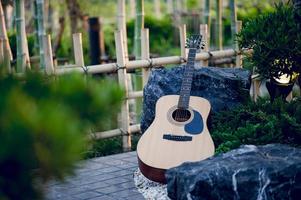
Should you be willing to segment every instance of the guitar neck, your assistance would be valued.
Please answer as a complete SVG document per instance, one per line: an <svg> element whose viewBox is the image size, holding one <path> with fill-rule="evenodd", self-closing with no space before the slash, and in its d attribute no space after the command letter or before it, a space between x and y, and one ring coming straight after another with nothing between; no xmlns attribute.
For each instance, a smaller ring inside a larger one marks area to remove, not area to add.
<svg viewBox="0 0 301 200"><path fill-rule="evenodd" d="M194 72L194 68L196 53L196 49L189 49L187 64L185 68L180 92L180 96L178 104L178 108L182 109L186 109L189 107L189 103L191 88L192 81Z"/></svg>

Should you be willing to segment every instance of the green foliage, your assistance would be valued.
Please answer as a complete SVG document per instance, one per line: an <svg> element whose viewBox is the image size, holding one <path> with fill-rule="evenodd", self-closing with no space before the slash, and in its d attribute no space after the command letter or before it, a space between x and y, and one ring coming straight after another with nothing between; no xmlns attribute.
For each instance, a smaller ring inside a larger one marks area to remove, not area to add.
<svg viewBox="0 0 301 200"><path fill-rule="evenodd" d="M259 15L272 12L275 10L273 6L275 2L271 2L271 0L249 1L251 0L238 0L237 3L238 7L237 12L237 16L238 20L242 20L244 22L248 21L255 18Z"/></svg>
<svg viewBox="0 0 301 200"><path fill-rule="evenodd" d="M113 113L117 111L122 96L122 92L115 83L105 80L99 81L93 80L80 74L71 74L58 77L45 77L39 74L33 73L28 73L25 77L19 78L8 76L0 75L0 89L1 93L0 106L0 199L38 199L42 197L43 183L53 179L63 180L65 176L73 173L76 161L81 159L87 146L87 134L93 126L103 127L103 121Z"/></svg>
<svg viewBox="0 0 301 200"><path fill-rule="evenodd" d="M300 29L294 19L293 14L293 9L291 5L278 4L274 12L267 14L263 14L248 22L246 24L238 35L238 40L241 48L253 48L253 53L250 59L254 67L256 66L257 71L262 77L266 78L275 77L279 78L283 74L293 75L295 73L301 72L301 65L300 61L301 57L301 40Z"/></svg>
<svg viewBox="0 0 301 200"><path fill-rule="evenodd" d="M145 16L145 28L149 28L150 36L149 34L150 40L149 38L150 44L150 49L151 53L158 54L161 56L168 55L174 55L175 53L179 53L179 51L178 47L176 47L174 39L174 34L177 29L176 29L172 26L172 22L170 17L165 17L161 19L157 19L153 17L149 16ZM134 19L127 24L128 36L129 52L133 52L134 28Z"/></svg>
<svg viewBox="0 0 301 200"><path fill-rule="evenodd" d="M11 48L12 49L13 57L16 58L16 32L8 32L8 37ZM35 46L35 36L34 34L30 34L28 35L27 36L28 46L29 54L30 56L34 55L35 49L34 50Z"/></svg>
<svg viewBox="0 0 301 200"><path fill-rule="evenodd" d="M216 153L225 152L238 147L242 144L248 144L261 145L271 143L282 143L301 147L301 97L289 103L285 103L280 99L275 100L273 103L265 99L259 99L257 103L251 102L232 110L219 113L212 117L212 129L211 134L217 148Z"/></svg>
<svg viewBox="0 0 301 200"><path fill-rule="evenodd" d="M105 156L114 154L121 153L123 152L122 145L122 136L115 136L117 137L102 139L104 140L99 140L92 143L91 149L87 152L86 151L85 157L88 158L92 158L101 156ZM139 140L140 136L140 134L134 134L136 135L132 135L131 139L132 145L131 150L134 151L136 150L137 144Z"/></svg>

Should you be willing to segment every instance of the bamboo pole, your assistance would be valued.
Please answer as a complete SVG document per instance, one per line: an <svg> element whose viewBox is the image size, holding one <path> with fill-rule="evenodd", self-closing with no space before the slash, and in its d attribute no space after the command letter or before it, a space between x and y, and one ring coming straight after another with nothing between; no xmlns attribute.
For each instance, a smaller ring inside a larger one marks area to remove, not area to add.
<svg viewBox="0 0 301 200"><path fill-rule="evenodd" d="M3 66L4 62L4 45L3 40L0 39L0 75L3 69L1 69L6 67Z"/></svg>
<svg viewBox="0 0 301 200"><path fill-rule="evenodd" d="M160 18L161 18L161 7L160 0L154 0L153 5L154 3L154 9L155 17Z"/></svg>
<svg viewBox="0 0 301 200"><path fill-rule="evenodd" d="M222 12L223 0L216 0L216 12L217 16L216 23L215 40L216 47L218 50L222 50L223 46L222 48L223 40L222 35L223 31L222 26Z"/></svg>
<svg viewBox="0 0 301 200"><path fill-rule="evenodd" d="M229 0L230 13L231 21L231 32L233 48L236 48L236 42L235 40L238 28L237 30L237 15L236 0Z"/></svg>
<svg viewBox="0 0 301 200"><path fill-rule="evenodd" d="M135 25L134 48L134 54L136 58L137 59L141 59L141 31L144 27L144 0L136 0L136 16Z"/></svg>
<svg viewBox="0 0 301 200"><path fill-rule="evenodd" d="M7 74L8 73L12 73L11 63L11 59L12 51L11 53L10 49L6 48L3 48L3 57L4 57L3 61L3 65L6 69ZM8 43L9 42L4 40L4 43Z"/></svg>
<svg viewBox="0 0 301 200"><path fill-rule="evenodd" d="M2 3L3 7L4 5L3 9L5 17L5 21L6 27L9 31L12 28L14 15L13 6L11 4L10 5L8 1L6 1L6 4ZM4 2L3 0L2 2Z"/></svg>
<svg viewBox="0 0 301 200"><path fill-rule="evenodd" d="M208 40L208 28L207 24L201 24L200 27L200 33L202 36L202 43L204 44L204 48L203 50L204 52L208 52L209 51ZM208 60L202 61L202 66L208 66Z"/></svg>
<svg viewBox="0 0 301 200"><path fill-rule="evenodd" d="M5 18L2 5L2 1L0 1L0 40L2 40L3 44L3 49L7 49L8 57L9 55L9 60L13 60L13 58L10 45L8 41L7 31L6 26Z"/></svg>
<svg viewBox="0 0 301 200"><path fill-rule="evenodd" d="M141 97L143 97L143 91L136 91L134 92L129 92L127 99L128 98L129 99L133 99Z"/></svg>
<svg viewBox="0 0 301 200"><path fill-rule="evenodd" d="M183 24L179 26L180 38L180 44L181 54L181 58L185 60L185 61L187 60L187 56L186 41L187 36L186 33L186 24Z"/></svg>
<svg viewBox="0 0 301 200"><path fill-rule="evenodd" d="M130 61L126 63L126 69L130 71L134 69L139 69L149 67L151 63L153 67L159 67L163 65L163 66L169 64L179 64L183 62L183 60L181 56L168 56L170 57L165 57L153 58L146 60L136 60ZM229 49L220 51L203 52L196 54L196 61L203 60L208 60L209 58L214 59L218 59L236 56L238 54L248 54L252 53L252 50L246 49L248 50L243 49L240 51L236 51L232 49ZM111 73L115 72L118 68L116 63L109 63L107 64L87 66L88 72L92 74L97 73ZM66 66L62 67L58 67L58 69L56 69L56 74L62 74L69 73L73 71L84 73L84 70L80 67L75 65L71 65L70 67Z"/></svg>
<svg viewBox="0 0 301 200"><path fill-rule="evenodd" d="M184 13L187 13L187 0L180 0L181 7L180 7Z"/></svg>
<svg viewBox="0 0 301 200"><path fill-rule="evenodd" d="M124 54L123 37L122 39L123 35L122 32L116 30L115 35L116 55L117 59L118 71L118 77L119 85L125 90L126 94L126 96L128 96L127 76L126 69L126 63L127 61ZM131 134L129 126L129 105L127 97L123 102L122 101L121 109L119 126L123 134L123 140L122 138L123 150L128 152L131 148Z"/></svg>
<svg viewBox="0 0 301 200"><path fill-rule="evenodd" d="M144 60L148 60L150 58L149 43L149 29L142 29L141 32L141 58ZM145 86L148 80L149 75L150 71L150 68L143 68L142 73L142 78L143 86Z"/></svg>
<svg viewBox="0 0 301 200"><path fill-rule="evenodd" d="M211 6L211 0L205 0L204 13L204 21L203 19L204 24L207 24L208 36L207 45L209 49L210 47L210 37L211 39L210 35L211 21L210 12L211 8L210 10Z"/></svg>
<svg viewBox="0 0 301 200"><path fill-rule="evenodd" d="M125 2L125 0L118 0L117 18L117 30L122 32L123 36L123 40L124 54L126 59L128 60L128 52L127 37L126 20Z"/></svg>
<svg viewBox="0 0 301 200"><path fill-rule="evenodd" d="M52 49L51 43L51 39L50 35L45 35L43 38L44 57L45 59L45 70L46 74L54 74L55 72L53 60Z"/></svg>
<svg viewBox="0 0 301 200"><path fill-rule="evenodd" d="M180 26L181 24L182 19L181 14L181 0L174 0L173 3L173 22L176 27Z"/></svg>
<svg viewBox="0 0 301 200"><path fill-rule="evenodd" d="M254 79L252 82L253 96L253 101L254 101L256 102L258 98L258 97L260 94L260 87L261 81L258 79Z"/></svg>
<svg viewBox="0 0 301 200"><path fill-rule="evenodd" d="M130 14L129 16L131 19L135 18L135 0L131 0L129 1L130 5Z"/></svg>
<svg viewBox="0 0 301 200"><path fill-rule="evenodd" d="M17 72L24 72L25 70L30 68L29 52L28 51L27 40L25 28L25 15L24 0L16 0L14 1L15 7L14 5L15 9L16 31L17 42L16 40L17 46Z"/></svg>
<svg viewBox="0 0 301 200"><path fill-rule="evenodd" d="M36 30L38 38L39 49L40 61L40 67L41 69L45 69L45 65L44 50L43 43L44 37L46 34L44 26L44 14L43 16L44 10L44 0L35 0L36 6L36 14L37 12L36 21L37 27L38 29Z"/></svg>
<svg viewBox="0 0 301 200"><path fill-rule="evenodd" d="M33 11L34 27L34 31L35 39L34 48L38 53L39 49L39 41L38 28L39 30L38 26L37 15L38 17L37 4L37 0L33 0Z"/></svg>
<svg viewBox="0 0 301 200"><path fill-rule="evenodd" d="M129 59L128 53L127 36L126 23L126 19L125 0L118 0L118 8L117 19L118 29L123 35L122 39L123 45L124 54L126 61L126 63ZM131 74L126 74L126 78L128 83L127 86L128 92L132 92L133 91L133 87L132 80L135 80L135 76L134 78ZM131 99L129 102L129 109L131 113L136 113L136 104L135 99ZM130 117L131 123L135 123L136 119L135 114L133 114L131 118Z"/></svg>
<svg viewBox="0 0 301 200"><path fill-rule="evenodd" d="M114 130L110 130L101 132L97 132L93 133L88 136L88 139L93 140L91 139L97 140L101 139L110 138L122 135L122 131L119 129L112 129ZM132 133L136 133L140 132L140 124L134 124L136 125L131 125L129 128L131 132Z"/></svg>
<svg viewBox="0 0 301 200"><path fill-rule="evenodd" d="M73 45L74 51L75 65L78 66L83 67L85 66L84 61L83 51L82 40L82 34L80 33L74 33L73 36Z"/></svg>
<svg viewBox="0 0 301 200"><path fill-rule="evenodd" d="M236 67L242 68L243 66L243 60L242 55L237 55L236 58ZM241 31L242 27L242 21L237 21L236 24L236 34L237 34ZM236 51L240 51L239 46L239 45L236 39L235 40L235 47Z"/></svg>
<svg viewBox="0 0 301 200"><path fill-rule="evenodd" d="M168 14L172 14L173 12L173 0L167 0L166 5L167 3L166 8L167 6L167 12Z"/></svg>
<svg viewBox="0 0 301 200"><path fill-rule="evenodd" d="M293 92L291 91L288 95L286 99L286 101L290 102L293 98Z"/></svg>

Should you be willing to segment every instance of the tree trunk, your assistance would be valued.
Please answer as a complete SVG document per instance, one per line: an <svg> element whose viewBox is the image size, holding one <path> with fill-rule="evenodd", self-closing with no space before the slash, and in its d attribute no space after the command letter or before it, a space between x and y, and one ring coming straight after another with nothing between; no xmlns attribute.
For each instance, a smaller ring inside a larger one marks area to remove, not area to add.
<svg viewBox="0 0 301 200"><path fill-rule="evenodd" d="M43 43L43 39L46 34L45 32L44 19L44 14L43 16L44 10L44 0L35 0L36 9L36 15L35 17L37 26L36 27L36 32L38 40L39 48L40 63L40 67L41 69L45 69L45 60Z"/></svg>
<svg viewBox="0 0 301 200"><path fill-rule="evenodd" d="M17 72L25 72L26 69L30 69L30 64L29 53L27 43L28 45L27 40L25 26L25 15L24 0L16 0L14 1L15 5L15 10L16 30L16 35L17 55Z"/></svg>
<svg viewBox="0 0 301 200"><path fill-rule="evenodd" d="M144 27L144 0L136 0L136 14L135 27L134 50L134 54L136 58L137 59L141 59L141 31Z"/></svg>

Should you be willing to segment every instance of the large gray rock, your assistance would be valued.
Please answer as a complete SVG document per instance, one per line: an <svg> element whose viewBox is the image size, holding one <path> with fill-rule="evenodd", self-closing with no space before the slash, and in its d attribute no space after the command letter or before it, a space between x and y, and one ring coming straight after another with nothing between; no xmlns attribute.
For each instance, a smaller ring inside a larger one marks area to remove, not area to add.
<svg viewBox="0 0 301 200"><path fill-rule="evenodd" d="M226 68L206 67L198 68L195 71L193 79L191 95L203 97L210 101L212 108L212 112L216 112L225 109L229 109L241 103L250 96L249 94L251 73L247 70L235 68ZM141 122L141 128L142 134L147 129L154 119L155 113L155 105L157 101L161 96L173 94L179 94L181 86L184 69L183 65L169 69L164 68L152 70L149 80L144 89L144 95L143 110Z"/></svg>
<svg viewBox="0 0 301 200"><path fill-rule="evenodd" d="M301 196L301 149L290 147L285 145L275 144L260 146L246 145L227 153L218 155L212 158L203 161L192 163L185 163L178 167L168 170L166 174L168 185L168 196L172 199L182 200L186 199L201 200L240 200L281 200L286 199L295 200L299 200Z"/></svg>

